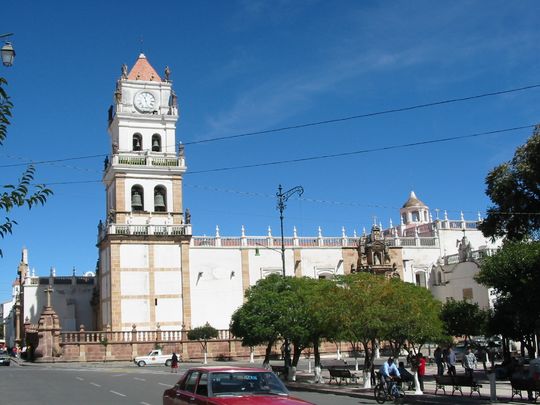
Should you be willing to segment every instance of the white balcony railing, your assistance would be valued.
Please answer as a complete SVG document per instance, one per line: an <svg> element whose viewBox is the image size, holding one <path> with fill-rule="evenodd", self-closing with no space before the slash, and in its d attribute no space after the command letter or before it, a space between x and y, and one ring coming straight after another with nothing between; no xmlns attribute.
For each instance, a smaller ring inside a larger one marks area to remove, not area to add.
<svg viewBox="0 0 540 405"><path fill-rule="evenodd" d="M187 236L192 234L192 229L191 224L163 225L139 225L117 224L112 223L107 226L103 225L99 230L98 235L98 241L104 239L106 235L140 235L169 236Z"/></svg>

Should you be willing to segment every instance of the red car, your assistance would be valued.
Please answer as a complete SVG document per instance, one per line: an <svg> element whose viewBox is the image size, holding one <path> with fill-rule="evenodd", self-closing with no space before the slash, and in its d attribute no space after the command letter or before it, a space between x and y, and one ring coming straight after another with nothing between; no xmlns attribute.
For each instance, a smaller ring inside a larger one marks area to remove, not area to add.
<svg viewBox="0 0 540 405"><path fill-rule="evenodd" d="M198 367L190 369L186 372L174 387L166 390L163 395L163 405L197 404L212 405L228 404L293 405L305 405L310 403L297 398L291 397L283 382L271 371L259 368L221 367Z"/></svg>

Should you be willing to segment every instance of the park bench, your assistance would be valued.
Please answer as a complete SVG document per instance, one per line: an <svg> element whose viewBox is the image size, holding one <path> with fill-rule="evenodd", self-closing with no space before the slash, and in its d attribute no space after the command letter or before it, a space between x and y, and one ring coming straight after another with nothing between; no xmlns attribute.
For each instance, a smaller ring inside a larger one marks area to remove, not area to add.
<svg viewBox="0 0 540 405"><path fill-rule="evenodd" d="M344 360L338 360L334 359L332 360L327 360L321 361L321 368L327 368L325 369L336 368L347 369L352 367Z"/></svg>
<svg viewBox="0 0 540 405"><path fill-rule="evenodd" d="M470 387L471 391L469 396L472 396L473 392L478 393L481 397L480 389L482 386L475 381L471 376L463 375L436 375L435 378L436 386L435 395L438 391L441 388L446 395L445 386L452 386L452 396L458 390L463 397L462 387Z"/></svg>
<svg viewBox="0 0 540 405"><path fill-rule="evenodd" d="M340 385L344 380L346 384L350 381L357 384L358 376L352 373L348 368L330 367L328 369L330 376L328 383L331 384L333 380Z"/></svg>
<svg viewBox="0 0 540 405"><path fill-rule="evenodd" d="M273 372L277 375L281 377L286 377L287 375L287 368L283 365L271 365L271 368Z"/></svg>
<svg viewBox="0 0 540 405"><path fill-rule="evenodd" d="M521 399L523 399L522 395L522 391L532 391L535 402L539 396L540 398L540 381L529 379L511 379L512 395L512 401L515 395L519 395Z"/></svg>

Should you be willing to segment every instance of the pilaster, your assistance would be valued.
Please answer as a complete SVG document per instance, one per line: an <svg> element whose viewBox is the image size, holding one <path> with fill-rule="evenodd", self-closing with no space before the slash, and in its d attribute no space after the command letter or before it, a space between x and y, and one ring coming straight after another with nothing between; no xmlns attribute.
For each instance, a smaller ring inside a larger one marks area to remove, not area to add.
<svg viewBox="0 0 540 405"><path fill-rule="evenodd" d="M185 239L181 241L181 264L182 286L182 309L183 321L184 328L191 329L191 304L190 281L189 249L190 243L189 239Z"/></svg>
<svg viewBox="0 0 540 405"><path fill-rule="evenodd" d="M249 249L247 249L243 248L242 250L241 248L241 256L242 288L244 300L245 300L245 291L249 288L250 284L249 263Z"/></svg>

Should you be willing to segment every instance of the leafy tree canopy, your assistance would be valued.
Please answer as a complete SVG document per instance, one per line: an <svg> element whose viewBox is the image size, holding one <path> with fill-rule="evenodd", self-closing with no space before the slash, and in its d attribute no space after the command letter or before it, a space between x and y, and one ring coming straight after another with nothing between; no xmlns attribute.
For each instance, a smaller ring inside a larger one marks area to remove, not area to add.
<svg viewBox="0 0 540 405"><path fill-rule="evenodd" d="M475 280L487 287L493 287L497 295L497 302L495 309L495 319L512 319L513 330L506 331L505 335L517 339L519 334L524 335L532 333L540 322L540 296L538 292L540 288L540 242L509 242L493 255L485 259ZM499 327L504 328L504 324Z"/></svg>
<svg viewBox="0 0 540 405"><path fill-rule="evenodd" d="M486 217L480 225L480 230L488 237L505 237L510 240L538 239L540 228L540 174L540 126L536 126L533 134L524 145L517 149L512 160L496 167L488 173L485 181L487 186L486 193L494 205L488 209Z"/></svg>
<svg viewBox="0 0 540 405"><path fill-rule="evenodd" d="M192 329L188 332L188 340L194 340L205 341L219 337L218 336L218 330L213 327L207 322L204 326L197 327Z"/></svg>
<svg viewBox="0 0 540 405"><path fill-rule="evenodd" d="M485 334L486 324L488 317L488 311L482 310L477 303L472 303L464 300L462 301L458 301L451 299L442 306L441 319L444 325L445 332L451 336L465 336L468 341L472 336Z"/></svg>

